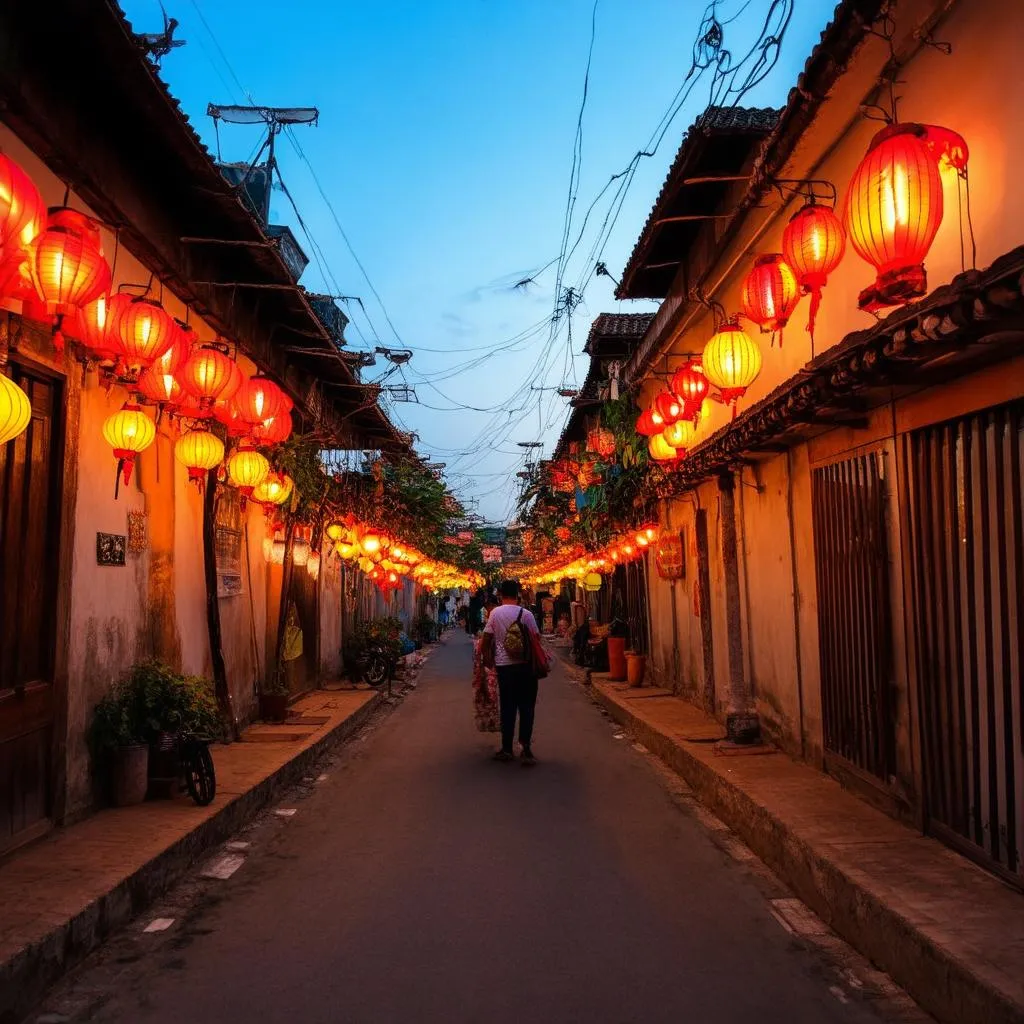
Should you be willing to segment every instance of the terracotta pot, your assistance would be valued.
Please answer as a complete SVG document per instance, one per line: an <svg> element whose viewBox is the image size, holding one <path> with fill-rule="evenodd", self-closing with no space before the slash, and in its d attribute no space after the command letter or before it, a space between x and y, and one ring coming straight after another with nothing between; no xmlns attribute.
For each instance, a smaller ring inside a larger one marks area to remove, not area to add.
<svg viewBox="0 0 1024 1024"><path fill-rule="evenodd" d="M630 687L642 687L645 676L646 658L644 655L634 652L628 652L625 656L627 667L627 679Z"/></svg>
<svg viewBox="0 0 1024 1024"><path fill-rule="evenodd" d="M148 783L149 747L143 744L119 748L114 758L112 773L112 791L113 801L116 806L128 806L141 803L145 799Z"/></svg>
<svg viewBox="0 0 1024 1024"><path fill-rule="evenodd" d="M260 718L266 722L282 723L287 719L287 708L289 695L285 693L262 693L259 698Z"/></svg>
<svg viewBox="0 0 1024 1024"><path fill-rule="evenodd" d="M627 677L627 667L625 655L625 649L626 641L624 637L608 637L607 646L610 680L615 681L625 681Z"/></svg>

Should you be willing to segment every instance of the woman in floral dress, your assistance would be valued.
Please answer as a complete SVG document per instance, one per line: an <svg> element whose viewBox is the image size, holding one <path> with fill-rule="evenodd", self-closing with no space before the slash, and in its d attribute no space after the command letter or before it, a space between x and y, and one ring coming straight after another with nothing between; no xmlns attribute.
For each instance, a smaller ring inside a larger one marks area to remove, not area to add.
<svg viewBox="0 0 1024 1024"><path fill-rule="evenodd" d="M483 633L474 642L474 662L473 689L474 711L477 729L482 732L500 732L500 718L497 683L497 674L495 668L484 668L482 653Z"/></svg>

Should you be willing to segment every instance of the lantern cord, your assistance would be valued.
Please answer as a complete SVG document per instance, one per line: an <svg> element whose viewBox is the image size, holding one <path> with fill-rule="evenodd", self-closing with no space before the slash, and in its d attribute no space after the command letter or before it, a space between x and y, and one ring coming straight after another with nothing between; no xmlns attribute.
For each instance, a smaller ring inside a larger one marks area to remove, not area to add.
<svg viewBox="0 0 1024 1024"><path fill-rule="evenodd" d="M65 190L62 203L62 206L67 207L69 203L70 199L71 187L69 182L65 185Z"/></svg>
<svg viewBox="0 0 1024 1024"><path fill-rule="evenodd" d="M966 218L971 247L971 265L972 269L977 269L977 245L973 225L971 210L970 193L968 173L966 166L961 173L964 185ZM958 196L959 194L959 182L958 184Z"/></svg>

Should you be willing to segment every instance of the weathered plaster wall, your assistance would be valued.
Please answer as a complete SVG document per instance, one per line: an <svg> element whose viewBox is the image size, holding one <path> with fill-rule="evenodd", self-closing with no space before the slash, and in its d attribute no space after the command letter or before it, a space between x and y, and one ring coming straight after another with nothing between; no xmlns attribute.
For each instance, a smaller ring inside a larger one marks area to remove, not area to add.
<svg viewBox="0 0 1024 1024"><path fill-rule="evenodd" d="M332 552L332 545L328 541L321 548L320 590L320 672L325 679L334 679L340 676L343 667L341 651L343 594L342 589L341 559Z"/></svg>

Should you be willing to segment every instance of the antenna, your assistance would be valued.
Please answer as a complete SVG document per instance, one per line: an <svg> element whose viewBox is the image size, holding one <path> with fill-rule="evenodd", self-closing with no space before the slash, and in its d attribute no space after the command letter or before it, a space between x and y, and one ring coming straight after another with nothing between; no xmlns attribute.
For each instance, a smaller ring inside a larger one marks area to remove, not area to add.
<svg viewBox="0 0 1024 1024"><path fill-rule="evenodd" d="M216 132L219 120L232 124L265 124L267 135L241 181L236 187L240 190L244 188L248 179L264 151L268 150L267 166L268 178L262 213L264 223L269 224L270 211L271 181L276 164L274 152L276 136L288 125L297 124L317 125L320 111L314 107L297 107L293 108L234 105L221 105L209 103L206 113L213 119Z"/></svg>

